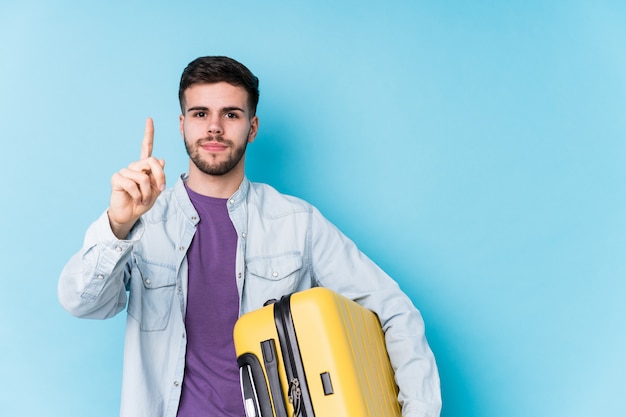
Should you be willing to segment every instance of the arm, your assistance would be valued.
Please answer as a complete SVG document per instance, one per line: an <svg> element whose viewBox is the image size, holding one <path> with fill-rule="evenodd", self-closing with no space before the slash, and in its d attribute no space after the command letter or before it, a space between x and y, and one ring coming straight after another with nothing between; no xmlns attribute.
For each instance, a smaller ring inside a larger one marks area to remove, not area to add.
<svg viewBox="0 0 626 417"><path fill-rule="evenodd" d="M99 319L104 319L112 317L124 309L127 300L126 285L130 276L130 259L133 242L137 240L143 232L140 222L130 235L136 236L131 240L120 241L112 232L107 214L105 212L99 219L90 226L86 233L83 246L80 251L73 256L65 266L61 274L58 286L58 295L61 305L69 312L77 317Z"/></svg>
<svg viewBox="0 0 626 417"><path fill-rule="evenodd" d="M112 176L111 183L112 188L109 209L88 229L82 249L72 257L63 270L59 281L58 290L59 299L64 308L76 316L90 318L111 318L126 306L126 285L130 276L130 259L133 243L139 239L143 230L140 217L150 209L165 186L164 161L152 157L154 130L152 119L147 119L140 160L131 164Z"/></svg>
<svg viewBox="0 0 626 417"><path fill-rule="evenodd" d="M393 280L368 258L344 235L315 209L312 215L311 232L312 242L311 263L313 267L313 273L318 283L356 301L377 314L384 330L388 353L395 373L396 382L399 388L398 400L402 406L403 417L439 417L441 408L441 398L438 372L434 357L425 337L425 329L421 315L410 300Z"/></svg>

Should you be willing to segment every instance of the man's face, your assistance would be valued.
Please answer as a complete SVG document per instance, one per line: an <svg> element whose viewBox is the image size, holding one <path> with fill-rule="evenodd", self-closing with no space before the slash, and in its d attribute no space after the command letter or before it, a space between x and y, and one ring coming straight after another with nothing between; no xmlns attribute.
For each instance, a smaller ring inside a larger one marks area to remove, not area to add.
<svg viewBox="0 0 626 417"><path fill-rule="evenodd" d="M183 136L188 154L195 167L206 175L223 175L235 170L243 170L243 161L247 145L253 141L256 135L258 126L258 120L257 116L251 116L247 101L248 95L244 88L221 82L212 84L194 84L185 91L185 106L184 113L180 117L180 130Z"/></svg>

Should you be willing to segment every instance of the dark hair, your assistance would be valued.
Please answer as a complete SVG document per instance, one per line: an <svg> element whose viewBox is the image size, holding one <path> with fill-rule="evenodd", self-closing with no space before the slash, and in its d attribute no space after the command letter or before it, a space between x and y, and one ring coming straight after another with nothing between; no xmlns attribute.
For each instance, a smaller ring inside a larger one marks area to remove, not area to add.
<svg viewBox="0 0 626 417"><path fill-rule="evenodd" d="M224 56L208 56L198 58L188 64L182 74L179 87L179 99L182 112L185 111L184 93L186 89L195 84L226 82L232 85L244 87L248 94L248 105L252 116L255 114L259 98L258 79L247 67L235 60Z"/></svg>

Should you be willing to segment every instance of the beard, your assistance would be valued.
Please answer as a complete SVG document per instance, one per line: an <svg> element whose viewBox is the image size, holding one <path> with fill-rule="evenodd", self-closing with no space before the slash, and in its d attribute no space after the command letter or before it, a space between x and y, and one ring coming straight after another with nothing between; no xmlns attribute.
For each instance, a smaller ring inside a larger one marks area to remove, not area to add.
<svg viewBox="0 0 626 417"><path fill-rule="evenodd" d="M200 171L208 175L219 176L227 174L240 163L246 151L248 142L246 141L243 145L236 147L232 141L224 139L222 136L209 136L204 138L196 140L194 144L190 144L186 137L184 137L185 148L191 160ZM199 150L201 145L209 141L213 141L227 145L233 151L229 158L220 162L214 162L210 156L208 160L202 158Z"/></svg>

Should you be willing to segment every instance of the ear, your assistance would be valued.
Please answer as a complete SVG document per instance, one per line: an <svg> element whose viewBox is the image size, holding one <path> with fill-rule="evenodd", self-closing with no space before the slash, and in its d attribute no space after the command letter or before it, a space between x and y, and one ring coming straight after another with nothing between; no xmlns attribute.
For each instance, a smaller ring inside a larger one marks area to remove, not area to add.
<svg viewBox="0 0 626 417"><path fill-rule="evenodd" d="M179 117L179 129L182 137L184 137L184 119L185 117L182 113Z"/></svg>
<svg viewBox="0 0 626 417"><path fill-rule="evenodd" d="M248 136L248 143L252 143L255 139L258 132L259 123L259 119L255 114L251 120L251 125L250 130Z"/></svg>

